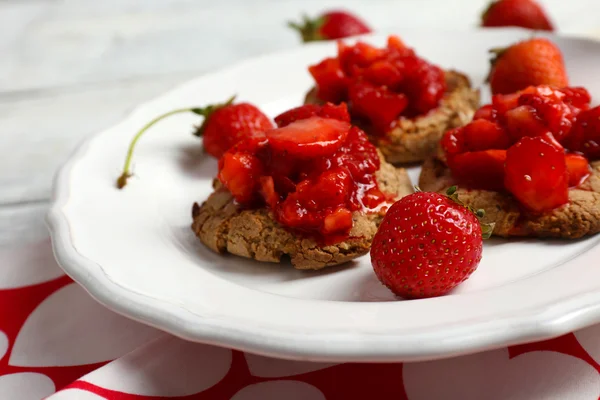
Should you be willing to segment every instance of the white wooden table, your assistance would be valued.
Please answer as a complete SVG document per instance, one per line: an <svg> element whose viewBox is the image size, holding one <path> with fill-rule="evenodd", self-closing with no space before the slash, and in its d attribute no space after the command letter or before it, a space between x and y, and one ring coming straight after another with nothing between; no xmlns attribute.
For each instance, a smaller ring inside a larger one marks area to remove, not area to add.
<svg viewBox="0 0 600 400"><path fill-rule="evenodd" d="M298 18L303 10L313 15L320 10L342 5L362 15L375 29L394 30L435 27L442 29L472 29L488 0L361 0L332 1L328 0L163 0L0 0L0 246L10 246L46 237L43 220L50 194L52 176L59 165L82 139L115 123L134 106L192 77L248 57L300 45L298 36L285 27L285 20ZM600 36L600 3L596 0L546 0L544 3L560 30L567 34Z"/></svg>

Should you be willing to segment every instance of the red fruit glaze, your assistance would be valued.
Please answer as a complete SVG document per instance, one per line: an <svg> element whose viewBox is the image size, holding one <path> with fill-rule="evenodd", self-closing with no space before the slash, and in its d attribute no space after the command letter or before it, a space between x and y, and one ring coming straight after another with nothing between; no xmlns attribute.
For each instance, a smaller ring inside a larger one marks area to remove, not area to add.
<svg viewBox="0 0 600 400"><path fill-rule="evenodd" d="M293 122L315 116L326 118L330 118L342 121L350 122L350 115L349 115L346 103L342 103L338 105L335 105L331 103L327 103L324 105L320 105L308 104L291 109L275 117L274 120L278 127L283 127Z"/></svg>
<svg viewBox="0 0 600 400"><path fill-rule="evenodd" d="M343 108L332 106L324 106L319 109L312 107L292 110L281 115L279 121L284 126L266 132L265 138L260 139L254 138L243 141L227 152L219 163L219 179L241 205L248 207L269 207L278 223L295 231L315 237L327 244L338 242L347 238L352 226L352 211L373 212L386 205L389 199L378 187L374 174L379 168L380 162L376 148L369 142L364 132L346 122L347 116L338 111ZM342 120L313 116L327 110L333 111ZM298 119L307 114L306 119Z"/></svg>
<svg viewBox="0 0 600 400"><path fill-rule="evenodd" d="M456 155L464 152L466 149L464 141L464 129L461 127L459 127L446 131L441 141L441 145L449 161Z"/></svg>
<svg viewBox="0 0 600 400"><path fill-rule="evenodd" d="M336 103L343 101L346 97L347 85L347 78L341 68L339 60L336 58L327 58L317 64L310 66L308 69L316 83L317 91L317 95L321 100Z"/></svg>
<svg viewBox="0 0 600 400"><path fill-rule="evenodd" d="M482 151L466 152L455 156L449 163L454 178L462 184L472 187L488 190L503 190L504 186L504 167L507 156L506 150L486 150Z"/></svg>
<svg viewBox="0 0 600 400"><path fill-rule="evenodd" d="M265 133L269 142L273 150L297 158L310 158L328 156L334 153L344 142L351 126L348 122L333 119L317 117L312 117L305 119L296 121L283 127L271 130Z"/></svg>
<svg viewBox="0 0 600 400"><path fill-rule="evenodd" d="M526 136L539 136L549 131L542 121L538 116L536 111L533 107L526 105L522 105L507 111L504 115L504 121L507 133L509 134L513 141L517 141Z"/></svg>
<svg viewBox="0 0 600 400"><path fill-rule="evenodd" d="M571 136L568 140L567 145L569 149L575 151L583 153L588 159L593 160L600 159L600 106L582 112L578 115L572 131Z"/></svg>
<svg viewBox="0 0 600 400"><path fill-rule="evenodd" d="M362 118L368 119L379 132L387 132L397 120L398 116L405 110L408 104L408 99L404 94L391 92L384 86L378 87L366 82L357 82L349 87L349 99L351 103L354 116Z"/></svg>
<svg viewBox="0 0 600 400"><path fill-rule="evenodd" d="M390 207L373 241L370 253L373 268L380 281L397 295L406 298L421 298L444 295L465 280L475 271L482 257L482 232L478 221L473 213L441 194L417 192L403 198Z"/></svg>
<svg viewBox="0 0 600 400"><path fill-rule="evenodd" d="M413 117L427 113L438 106L446 90L445 74L440 68L420 58L397 37L390 36L386 47L378 48L360 41L351 46L338 41L338 54L336 58L328 58L308 68L315 81L319 99L335 103L345 101L349 102L351 115L364 121L373 128L374 134L385 134L393 125L395 121L402 117Z"/></svg>
<svg viewBox="0 0 600 400"><path fill-rule="evenodd" d="M233 153L227 152L219 161L219 171L218 178L222 181L227 182L228 189L237 200L242 203L252 202L255 197L255 190L263 171L262 163L254 155L247 153L237 152Z"/></svg>
<svg viewBox="0 0 600 400"><path fill-rule="evenodd" d="M528 209L535 212L544 212L549 211L568 202L568 193L569 181L564 151L559 149L542 137L524 137L507 151L505 170L505 187Z"/></svg>
<svg viewBox="0 0 600 400"><path fill-rule="evenodd" d="M528 209L539 212L548 211L563 204L568 200L567 188L579 186L590 174L589 160L600 159L600 107L589 109L590 96L586 89L578 87L569 87L557 89L542 85L528 88L514 94L493 96L491 104L484 106L474 114L478 117L465 126L447 131L441 141L448 165L457 183L471 188L500 191L508 190ZM549 153L542 150L548 147L554 147ZM525 174L532 180L523 181ZM546 154L542 159L538 159L540 153ZM577 152L583 155L568 153L564 152Z"/></svg>
<svg viewBox="0 0 600 400"><path fill-rule="evenodd" d="M572 153L570 154L566 154L566 162L569 180L569 187L576 187L583 183L586 179L591 173L589 163L585 157L581 155Z"/></svg>
<svg viewBox="0 0 600 400"><path fill-rule="evenodd" d="M474 120L463 128L464 134L464 147L466 151L477 151L493 149L506 149L512 144L511 139L504 130L496 123L484 119Z"/></svg>
<svg viewBox="0 0 600 400"><path fill-rule="evenodd" d="M238 142L246 137L262 133L273 128L273 124L266 115L261 112L256 106L248 103L241 103L237 104L230 104L219 107L209 113L206 118L201 128L201 133L203 140L204 150L215 158L220 158L224 153Z"/></svg>
<svg viewBox="0 0 600 400"><path fill-rule="evenodd" d="M496 121L497 113L493 106L490 104L483 106L475 112L474 117L473 115L473 120L481 119L485 119L494 122Z"/></svg>

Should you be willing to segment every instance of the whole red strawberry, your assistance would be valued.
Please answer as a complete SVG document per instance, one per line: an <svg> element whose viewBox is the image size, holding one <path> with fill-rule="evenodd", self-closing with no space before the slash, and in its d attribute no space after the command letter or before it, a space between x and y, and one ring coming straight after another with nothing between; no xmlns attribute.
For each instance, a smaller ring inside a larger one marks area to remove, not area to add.
<svg viewBox="0 0 600 400"><path fill-rule="evenodd" d="M288 25L299 32L301 34L303 42L338 39L371 32L371 29L360 19L356 16L346 11L333 10L324 13L315 19L309 19L305 14L302 24L291 22Z"/></svg>
<svg viewBox="0 0 600 400"><path fill-rule="evenodd" d="M488 78L493 94L506 94L525 89L529 86L548 85L561 88L568 85L568 79L562 54L559 48L549 40L544 38L534 38L516 43L505 49L491 50L496 55L492 62L492 67Z"/></svg>
<svg viewBox="0 0 600 400"><path fill-rule="evenodd" d="M259 110L256 106L248 103L232 103L232 100L224 104L212 105L202 108L194 109L194 112L205 117L204 121L194 134L203 137L203 144L206 152L216 158L220 158L225 152L242 139L252 135L264 132L273 128L273 124L266 115Z"/></svg>
<svg viewBox="0 0 600 400"><path fill-rule="evenodd" d="M449 197L435 193L419 192L406 196L391 206L373 240L370 254L373 267L378 279L397 295L406 298L420 298L438 296L445 294L469 277L476 269L482 257L482 227L475 213L459 203L455 192L457 188L453 187L448 190ZM484 225L485 236L489 237L492 227ZM483 211L478 212L481 217Z"/></svg>
<svg viewBox="0 0 600 400"><path fill-rule="evenodd" d="M482 26L487 27L499 27L514 26L537 30L543 30L552 31L553 27L546 14L540 5L533 0L500 0L491 3L482 16Z"/></svg>
<svg viewBox="0 0 600 400"><path fill-rule="evenodd" d="M190 112L204 117L204 122L195 130L194 135L203 137L203 142L206 152L214 157L219 158L228 150L241 140L248 137L260 134L273 128L273 124L266 115L261 112L256 106L248 103L233 104L234 96L224 103L197 108L186 108L176 109L165 113L155 118L145 125L133 138L129 146L123 170L116 183L117 188L122 189L127 183L128 178L132 176L130 169L134 149L141 136L152 126L163 119L176 114Z"/></svg>

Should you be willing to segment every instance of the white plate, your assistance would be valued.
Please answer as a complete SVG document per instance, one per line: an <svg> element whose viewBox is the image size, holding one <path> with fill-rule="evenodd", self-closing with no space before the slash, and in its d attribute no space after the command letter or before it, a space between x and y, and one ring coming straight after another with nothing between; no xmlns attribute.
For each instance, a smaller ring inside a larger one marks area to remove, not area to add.
<svg viewBox="0 0 600 400"><path fill-rule="evenodd" d="M196 240L190 229L192 203L207 198L216 169L216 160L201 157L200 142L189 133L198 119L192 115L180 115L161 122L142 139L135 155L135 176L122 192L114 187L131 136L150 119L170 109L224 100L236 92L239 99L257 103L272 116L300 103L311 82L306 66L335 53L335 43L321 43L247 61L228 69L192 81L138 108L121 123L93 137L78 149L56 177L53 204L48 219L56 255L63 269L103 304L120 313L185 338L277 357L326 361L402 361L438 358L552 337L600 321L600 236L578 241L494 240L486 243L483 260L475 274L453 294L428 300L399 301L375 279L368 255L346 265L315 272L298 272L289 265L265 264L213 253ZM532 36L529 32L512 29L456 33L408 32L400 34L421 55L445 67L467 72L475 85L482 85L488 66L487 50ZM600 43L581 39L554 38L564 53L573 85L586 85L596 99L600 98L600 82L596 73L600 60ZM367 38L371 43L384 44L385 34ZM413 168L411 174L414 179L419 172Z"/></svg>

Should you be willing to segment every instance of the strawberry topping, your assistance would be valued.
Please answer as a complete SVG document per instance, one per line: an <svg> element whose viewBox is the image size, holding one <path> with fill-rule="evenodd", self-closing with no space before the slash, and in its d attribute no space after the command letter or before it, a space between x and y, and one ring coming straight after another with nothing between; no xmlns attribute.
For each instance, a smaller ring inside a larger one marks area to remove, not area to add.
<svg viewBox="0 0 600 400"><path fill-rule="evenodd" d="M386 47L378 48L359 41L352 46L338 41L338 54L336 58L328 58L308 68L316 83L317 95L321 100L336 103L349 100L351 114L373 128L373 134L384 134L392 128L396 120L402 117L412 117L424 114L437 107L446 90L444 72L438 67L420 58L396 36L390 36Z"/></svg>
<svg viewBox="0 0 600 400"><path fill-rule="evenodd" d="M535 212L545 212L565 204L568 200L568 188L581 185L590 174L589 160L600 159L600 107L589 109L590 95L584 88L574 87L555 89L548 86L536 86L513 94L493 96L491 104L483 106L475 114L474 120L465 126L447 131L442 138L441 144L446 156L448 166L458 183L472 188L498 191L507 190L528 210Z"/></svg>
<svg viewBox="0 0 600 400"><path fill-rule="evenodd" d="M380 162L376 148L369 142L364 132L349 124L345 106L326 105L322 106L304 106L286 112L274 118L281 127L266 132L264 138L250 138L237 144L222 157L219 164L219 179L240 204L246 207L269 207L277 221L287 228L315 237L325 243L334 243L346 239L352 227L352 211L374 212L392 200L379 189L374 173L379 170Z"/></svg>
<svg viewBox="0 0 600 400"><path fill-rule="evenodd" d="M564 151L549 143L542 136L536 137L524 137L507 151L505 171L505 187L527 208L536 212L542 212L551 210L568 202L568 178L566 162Z"/></svg>

